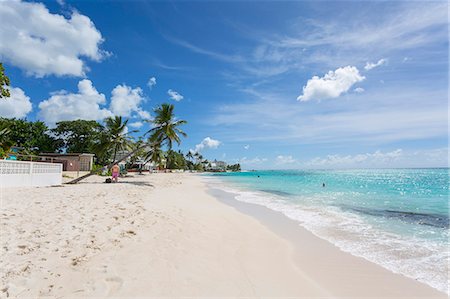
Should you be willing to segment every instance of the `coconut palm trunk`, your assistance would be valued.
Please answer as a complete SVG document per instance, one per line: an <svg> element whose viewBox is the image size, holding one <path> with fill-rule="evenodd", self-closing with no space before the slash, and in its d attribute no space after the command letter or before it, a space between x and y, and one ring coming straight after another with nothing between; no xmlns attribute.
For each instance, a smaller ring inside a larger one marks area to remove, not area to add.
<svg viewBox="0 0 450 299"><path fill-rule="evenodd" d="M150 146L150 144L143 144L143 145L137 148L131 152L120 159L121 160L115 161L115 160L106 167L109 169L111 169L113 165L114 165L123 161L132 156L141 149L145 147ZM87 174L75 179L68 182L66 183L69 184L75 184L95 174L98 174L103 170L99 169L94 171L94 170Z"/></svg>

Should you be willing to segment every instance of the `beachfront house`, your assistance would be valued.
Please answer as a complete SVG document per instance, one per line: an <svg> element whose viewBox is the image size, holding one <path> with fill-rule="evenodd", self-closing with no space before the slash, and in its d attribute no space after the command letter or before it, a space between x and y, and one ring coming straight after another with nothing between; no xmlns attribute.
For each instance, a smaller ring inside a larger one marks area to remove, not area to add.
<svg viewBox="0 0 450 299"><path fill-rule="evenodd" d="M94 154L84 153L64 153L66 154L58 153L40 153L39 158L44 161L47 161L53 163L59 163L63 164L63 171L91 171L94 164Z"/></svg>
<svg viewBox="0 0 450 299"><path fill-rule="evenodd" d="M214 161L210 162L210 164L207 169L209 171L217 171L221 172L222 171L226 171L226 166L227 166L226 162L222 161L218 161L215 159Z"/></svg>

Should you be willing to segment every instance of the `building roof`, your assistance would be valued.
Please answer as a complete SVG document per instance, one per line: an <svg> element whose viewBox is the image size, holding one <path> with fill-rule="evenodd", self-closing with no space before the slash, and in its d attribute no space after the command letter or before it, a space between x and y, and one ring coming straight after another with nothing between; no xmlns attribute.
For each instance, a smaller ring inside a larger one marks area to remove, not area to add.
<svg viewBox="0 0 450 299"><path fill-rule="evenodd" d="M40 153L39 156L59 157L65 157L76 156L74 157L81 156L95 156L94 154L86 153Z"/></svg>

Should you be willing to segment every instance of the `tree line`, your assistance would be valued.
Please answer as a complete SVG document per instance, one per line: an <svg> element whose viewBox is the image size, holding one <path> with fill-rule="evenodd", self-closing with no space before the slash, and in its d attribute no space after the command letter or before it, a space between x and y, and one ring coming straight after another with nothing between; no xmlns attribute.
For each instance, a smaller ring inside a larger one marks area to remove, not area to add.
<svg viewBox="0 0 450 299"><path fill-rule="evenodd" d="M173 104L163 104L155 109L155 117L152 123L152 128L142 136L136 139L130 135L137 131L127 131L128 120L118 116L106 118L102 123L92 120L79 120L57 122L55 127L51 129L42 121L28 121L24 119L6 118L0 118L0 159L9 155L12 146L19 147L25 159L40 153L91 153L95 155L95 163L102 166L116 162L126 153L130 156L126 159L131 166L139 161L142 168L146 163L152 163L161 169L178 169L202 171L213 169L212 164L199 153L189 151L184 154L181 150L176 151L172 149L173 143L180 144L181 138L188 135L179 128L188 122L184 120L179 120L175 117ZM240 171L240 164L226 166L226 170Z"/></svg>
<svg viewBox="0 0 450 299"><path fill-rule="evenodd" d="M13 146L20 148L23 155L29 157L43 152L52 153L94 153L97 165L110 165L125 160L129 160L130 164L134 164L139 160L145 163L152 162L161 168L193 170L211 170L211 163L199 153L188 152L184 155L181 151L173 151L172 146L175 141L179 146L182 137L187 137L187 134L179 127L187 123L185 120L178 120L174 113L174 105L164 103L155 109L155 117L151 122L153 127L141 137L136 140L129 134L137 131L128 132L127 125L128 121L120 116L108 117L102 123L92 120L81 120L63 121L56 123L56 127L51 129L42 121L29 121L25 119L5 118L0 117L0 159L8 156ZM6 76L2 62L0 64L0 99L8 100L9 94L10 79ZM240 171L240 164L226 166L226 170ZM128 153L119 160L118 155L124 152Z"/></svg>
<svg viewBox="0 0 450 299"><path fill-rule="evenodd" d="M170 104L163 104L155 109L156 116L152 122L152 128L136 141L131 135L137 131L128 131L127 127L128 121L120 116L108 117L102 123L92 120L79 120L57 122L55 127L51 129L42 121L29 121L24 119L6 118L0 118L0 158L7 156L13 146L20 148L21 154L30 156L45 152L58 153L91 153L95 154L97 164L104 165L117 161L120 153L134 151L133 157L155 161L163 160L164 156L163 148L170 152L175 141L179 145L181 141L180 136L187 137L186 133L181 130L180 126L186 124L186 120L176 120L174 113L174 106ZM147 138L144 143L144 136Z"/></svg>

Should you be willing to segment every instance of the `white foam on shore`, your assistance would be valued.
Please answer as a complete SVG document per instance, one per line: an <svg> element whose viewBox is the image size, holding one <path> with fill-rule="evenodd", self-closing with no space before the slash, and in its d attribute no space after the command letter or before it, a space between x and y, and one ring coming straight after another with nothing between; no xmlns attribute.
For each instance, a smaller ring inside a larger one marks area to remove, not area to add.
<svg viewBox="0 0 450 299"><path fill-rule="evenodd" d="M279 196L262 192L243 190L219 179L210 177L204 179L214 187L235 195L235 199L244 202L261 205L278 212L282 213L289 218L296 221L302 226L317 236L330 242L342 250L380 265L394 273L398 273L426 284L450 295L449 288L448 272L449 266L449 248L444 244L439 244L427 240L402 236L377 229L357 214L343 211L337 207L330 206L322 207L310 205L302 205L287 201Z"/></svg>

